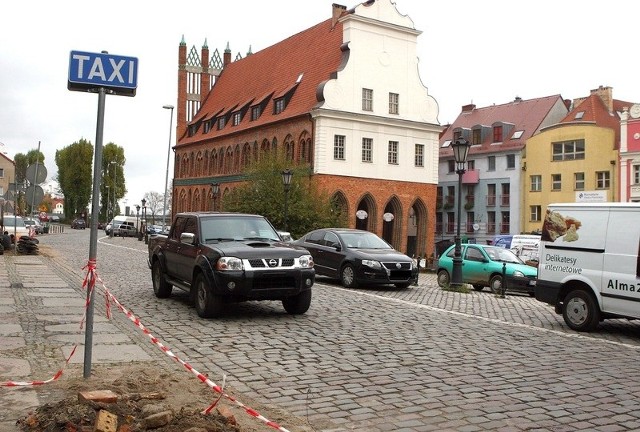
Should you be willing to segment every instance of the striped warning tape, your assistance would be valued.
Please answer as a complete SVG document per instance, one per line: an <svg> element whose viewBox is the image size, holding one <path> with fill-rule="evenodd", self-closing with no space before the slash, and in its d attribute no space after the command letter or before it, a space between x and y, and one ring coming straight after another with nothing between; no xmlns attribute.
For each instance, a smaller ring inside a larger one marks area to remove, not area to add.
<svg viewBox="0 0 640 432"><path fill-rule="evenodd" d="M80 323L80 328L83 328L85 319L91 296L91 292L95 289L96 281L100 282L105 294L106 310L106 314L109 319L111 318L111 301L115 304L120 311L124 313L131 322L150 338L150 341L154 344L162 351L177 362L183 365L186 369L194 374L199 380L207 385L220 395L210 406L203 410L203 414L208 414L217 404L222 396L224 397L242 409L251 416L260 420L270 427L283 432L289 432L287 429L272 421L265 417L255 410L247 406L232 396L224 392L224 377L222 387L213 382L205 375L199 372L189 364L178 357L146 328L136 316L124 307L108 289L103 281L98 275L96 268L96 260L89 260L83 270L88 270L82 284L83 289L87 288L89 291L85 305L85 312ZM32 381L28 382L10 381L3 383L0 382L0 387L32 386L45 384L57 380L63 373L64 368L68 365L77 348L77 343L67 358L63 367L51 378L45 381Z"/></svg>

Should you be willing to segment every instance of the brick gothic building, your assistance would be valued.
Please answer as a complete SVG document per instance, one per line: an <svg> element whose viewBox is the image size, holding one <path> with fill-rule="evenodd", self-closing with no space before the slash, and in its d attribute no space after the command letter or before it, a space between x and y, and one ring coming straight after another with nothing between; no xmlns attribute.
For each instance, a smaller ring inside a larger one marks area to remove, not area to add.
<svg viewBox="0 0 640 432"><path fill-rule="evenodd" d="M228 44L222 59L216 50L211 59L206 41L199 55L194 46L188 54L184 38L179 47L177 134L172 208L177 212L211 210L213 202L212 183L219 183L222 195L242 182L244 166L267 152L281 152L295 164L309 164L313 182L330 195L349 214L349 225L377 233L401 251L422 256L432 254L434 244L436 187L438 182L438 141L442 127L437 123L438 106L419 78L416 50L418 31L409 17L398 12L391 0L371 0L349 9L334 3L330 18L259 52L236 57L232 62Z"/></svg>

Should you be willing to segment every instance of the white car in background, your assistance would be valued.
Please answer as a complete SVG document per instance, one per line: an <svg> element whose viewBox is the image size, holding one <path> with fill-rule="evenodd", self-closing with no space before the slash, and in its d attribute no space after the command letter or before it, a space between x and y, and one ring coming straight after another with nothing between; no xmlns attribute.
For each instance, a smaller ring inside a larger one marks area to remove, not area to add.
<svg viewBox="0 0 640 432"><path fill-rule="evenodd" d="M9 235L15 235L16 239L20 239L21 236L30 236L30 231L23 218L19 216L9 215L5 214L2 221L3 223L3 230L8 232Z"/></svg>

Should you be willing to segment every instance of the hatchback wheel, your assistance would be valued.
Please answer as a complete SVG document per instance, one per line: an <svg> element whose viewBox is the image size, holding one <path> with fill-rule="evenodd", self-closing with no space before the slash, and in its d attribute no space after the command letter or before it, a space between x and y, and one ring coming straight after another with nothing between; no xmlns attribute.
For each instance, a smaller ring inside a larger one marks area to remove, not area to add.
<svg viewBox="0 0 640 432"><path fill-rule="evenodd" d="M450 276L447 270L442 269L438 271L437 276L437 280L438 284L440 287L445 288L449 286L450 284Z"/></svg>

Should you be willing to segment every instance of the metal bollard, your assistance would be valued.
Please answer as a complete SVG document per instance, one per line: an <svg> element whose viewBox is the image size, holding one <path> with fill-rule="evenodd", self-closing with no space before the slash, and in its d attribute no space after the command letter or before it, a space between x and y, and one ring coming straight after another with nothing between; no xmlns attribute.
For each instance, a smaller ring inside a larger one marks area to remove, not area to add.
<svg viewBox="0 0 640 432"><path fill-rule="evenodd" d="M506 267L506 263L503 262L502 271L502 280L501 293L500 298L505 298L505 293L507 289L507 282Z"/></svg>

